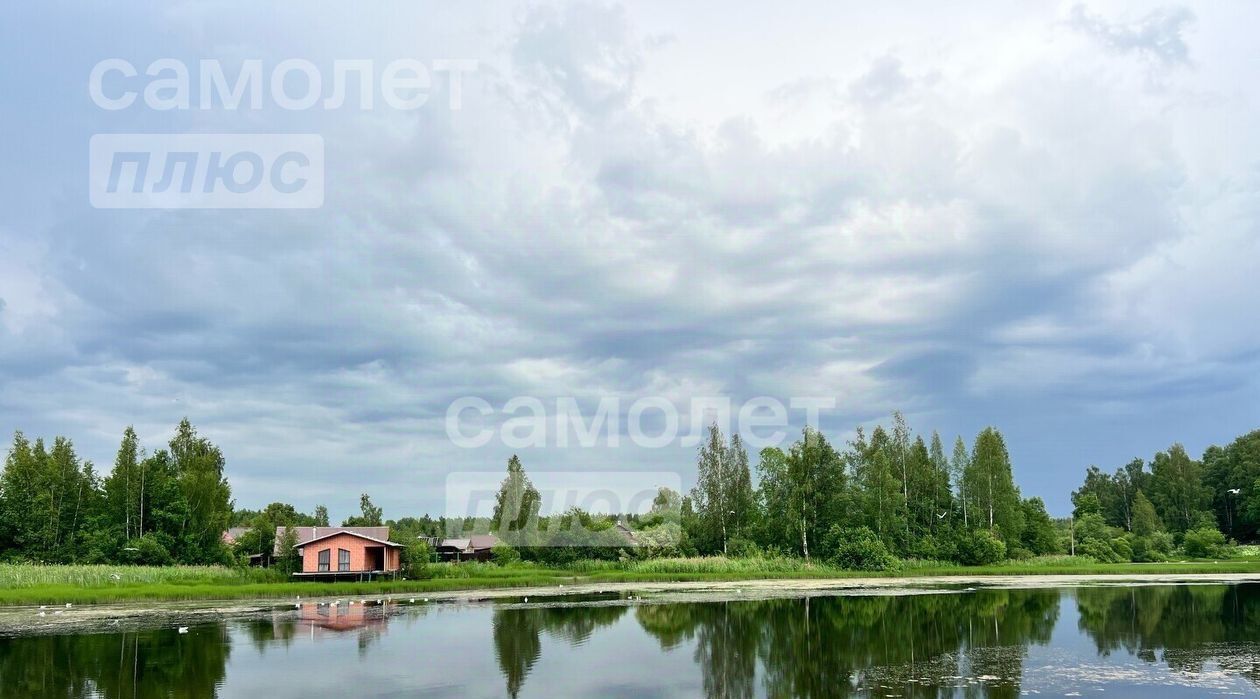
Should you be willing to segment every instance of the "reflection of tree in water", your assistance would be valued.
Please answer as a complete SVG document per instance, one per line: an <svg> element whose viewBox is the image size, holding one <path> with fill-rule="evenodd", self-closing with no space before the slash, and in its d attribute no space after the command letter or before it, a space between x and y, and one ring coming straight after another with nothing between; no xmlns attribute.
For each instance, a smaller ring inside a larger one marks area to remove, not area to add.
<svg viewBox="0 0 1260 699"><path fill-rule="evenodd" d="M543 632L572 646L583 645L597 629L615 623L628 609L623 606L594 606L590 607L562 607L499 609L494 612L492 622L496 660L504 677L508 694L513 697L517 696L525 680L541 652L541 633Z"/></svg>
<svg viewBox="0 0 1260 699"><path fill-rule="evenodd" d="M1201 672L1205 662L1215 662L1228 671L1245 677L1254 684L1260 685L1260 670L1254 661L1254 646L1260 639L1260 585L1234 585L1186 586L1171 586L1082 588L1074 592L1080 616L1078 626L1093 639L1101 656L1121 648L1148 662L1155 662L1162 658L1173 671Z"/></svg>
<svg viewBox="0 0 1260 699"><path fill-rule="evenodd" d="M288 649L299 632L297 621L291 613L274 612L271 619L260 619L243 622L241 626L249 637L254 648L261 657L270 645L280 645Z"/></svg>
<svg viewBox="0 0 1260 699"><path fill-rule="evenodd" d="M672 650L686 640L696 639L695 659L701 670L705 696L726 697L749 697L753 695L758 645L763 621L759 615L763 612L755 603L739 602L646 605L636 608L636 618L643 629L658 640L663 650Z"/></svg>
<svg viewBox="0 0 1260 699"><path fill-rule="evenodd" d="M701 667L706 696L751 697L757 662L764 664L766 693L771 696L816 697L893 693L903 696L952 696L958 684L960 658L965 659L969 676L990 675L999 679L987 682L983 690L990 696L1018 696L1022 662L1028 643L1047 643L1058 615L1058 591L984 591L973 594L815 598L651 606L642 607L635 613L642 627L668 650L693 637L697 641L696 658Z"/></svg>
<svg viewBox="0 0 1260 699"><path fill-rule="evenodd" d="M107 699L139 698L200 699L216 696L217 686L223 681L230 647L223 625L196 628L190 634L178 634L175 629L167 629L127 633L21 637L0 640L0 675L4 696L77 698L100 697Z"/></svg>

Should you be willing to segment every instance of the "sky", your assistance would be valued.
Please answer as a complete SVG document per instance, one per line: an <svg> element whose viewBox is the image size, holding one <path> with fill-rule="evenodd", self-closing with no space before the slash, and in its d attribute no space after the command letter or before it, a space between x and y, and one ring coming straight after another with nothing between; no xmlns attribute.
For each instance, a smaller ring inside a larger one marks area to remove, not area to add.
<svg viewBox="0 0 1260 699"><path fill-rule="evenodd" d="M149 450L161 448L185 415L222 450L238 508L280 500L346 517L368 491L389 517L441 511L450 474L500 470L515 451L530 471L673 472L686 487L695 480L695 446L680 437L659 448L630 443L512 445L500 436L509 398L537 398L555 423L558 399L572 399L589 416L600 399L618 399L620 431L635 400L661 399L683 411L683 435L699 427L686 410L698 397L727 397L737 408L756 398L830 397L816 421L837 444L901 411L917 434L968 439L990 424L1004 432L1021 489L1064 515L1088 464L1110 469L1181 442L1194 454L1260 426L1260 54L1254 41L1260 6L1246 2L895 3L805 2L774 6L723 2L286 4L180 1L155 3L6 3L0 30L0 431L73 438L80 455L108 471L124 427L134 425ZM323 206L309 209L96 209L88 194L88 143L94 134L319 134L325 145ZM377 80L391 61L475 61L456 89L435 73L428 101L414 110L356 104L289 111L265 96L260 109L196 108L197 65L213 59L233 78L245 60L261 60L266 74L287 58L312 62L330 95L337 61L371 60ZM193 109L101 109L88 92L92 67L114 57L144 68L165 57L193 67ZM454 443L447 429L447 409L462 396L486 400L493 439L475 448ZM788 442L805 424L803 413L788 410Z"/></svg>

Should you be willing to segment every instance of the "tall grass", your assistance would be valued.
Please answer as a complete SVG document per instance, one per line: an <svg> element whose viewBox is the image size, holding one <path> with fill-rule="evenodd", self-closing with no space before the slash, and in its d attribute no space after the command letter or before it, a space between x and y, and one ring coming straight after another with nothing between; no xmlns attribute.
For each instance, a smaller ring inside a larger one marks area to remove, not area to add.
<svg viewBox="0 0 1260 699"><path fill-rule="evenodd" d="M225 585L259 583L283 580L283 576L276 571L253 568L241 569L218 566L138 566L116 565L45 565L24 563L0 565L0 590L31 588L52 585L65 585L90 588L164 584L169 585Z"/></svg>

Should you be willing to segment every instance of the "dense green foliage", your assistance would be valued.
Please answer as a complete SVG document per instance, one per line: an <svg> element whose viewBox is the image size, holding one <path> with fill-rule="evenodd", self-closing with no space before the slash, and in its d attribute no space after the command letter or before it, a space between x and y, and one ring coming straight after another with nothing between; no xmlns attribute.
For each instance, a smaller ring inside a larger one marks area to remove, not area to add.
<svg viewBox="0 0 1260 699"><path fill-rule="evenodd" d="M131 427L125 431L112 471L102 479L91 462L80 461L69 438L57 437L49 450L41 438L31 442L20 431L15 435L0 478L0 559L47 562L109 562L163 564L173 562L201 564L230 562L230 555L221 538L232 519L231 491L223 473L224 455L184 419L166 448L146 455Z"/></svg>
<svg viewBox="0 0 1260 699"><path fill-rule="evenodd" d="M897 412L890 428L857 429L852 440L836 447L819 431L809 427L787 449L765 448L757 455L754 480L748 454L738 434L726 439L714 424L697 452L697 485L686 496L663 487L646 515L596 514L577 509L541 516L541 499L518 455L510 458L492 519L453 521L426 516L387 520L366 492L360 499L360 514L345 519L343 525L388 525L396 542L471 533L496 533L502 541L493 554L499 561L568 566L587 560L608 562L716 554L757 559L792 557L853 569L883 570L899 559L932 560L974 565L1064 553L1085 555L1103 563L1159 561L1227 556L1234 541L1254 539L1260 518L1260 431L1245 435L1226 447L1210 447L1199 461L1176 444L1147 461L1136 458L1109 474L1091 465L1080 488L1072 493L1073 517L1052 521L1041 498L1022 497L1003 435L992 426L981 430L970 446L959 436L948 456L940 435L916 436ZM0 477L0 560L52 563L203 564L261 561L288 573L296 564L292 541L276 541L277 527L328 525L327 507L308 515L281 501L255 511L233 510L222 452L183 420L166 448L147 454L132 428L126 428L110 472L103 476L78 457L70 440L58 436L50 446L16 433ZM414 576L425 575L432 551L409 546L407 569ZM229 548L221 535L230 526L246 527Z"/></svg>
<svg viewBox="0 0 1260 699"><path fill-rule="evenodd" d="M1069 531L1069 548L1102 561L1160 561L1179 554L1191 558L1215 558L1228 555L1231 541L1255 541L1260 512L1260 430L1242 436L1226 447L1209 446L1201 460L1193 460L1179 443L1155 455L1149 463L1137 457L1110 474L1090 465L1084 483L1072 495L1074 510Z"/></svg>

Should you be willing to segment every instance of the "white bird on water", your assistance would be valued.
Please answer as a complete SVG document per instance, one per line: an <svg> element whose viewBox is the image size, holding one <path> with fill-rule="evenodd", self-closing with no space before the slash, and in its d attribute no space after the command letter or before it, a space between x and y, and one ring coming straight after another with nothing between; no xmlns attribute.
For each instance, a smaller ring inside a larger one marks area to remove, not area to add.
<svg viewBox="0 0 1260 699"><path fill-rule="evenodd" d="M180 634L184 634L188 633L189 629L189 628L185 626L180 626L182 627L178 627L177 632Z"/></svg>
<svg viewBox="0 0 1260 699"><path fill-rule="evenodd" d="M1240 494L1241 490L1240 488L1235 488L1227 491L1227 492L1231 494L1236 495Z"/></svg>

